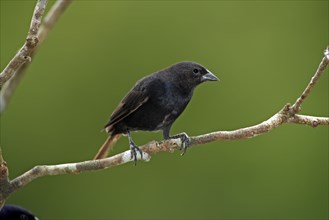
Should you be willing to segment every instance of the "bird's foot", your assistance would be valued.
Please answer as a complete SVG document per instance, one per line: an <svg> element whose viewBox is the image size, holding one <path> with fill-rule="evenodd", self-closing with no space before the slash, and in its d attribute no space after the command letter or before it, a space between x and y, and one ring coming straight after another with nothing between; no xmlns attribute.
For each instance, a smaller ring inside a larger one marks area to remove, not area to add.
<svg viewBox="0 0 329 220"><path fill-rule="evenodd" d="M186 153L187 149L190 145L191 140L189 136L184 132L179 134L178 134L171 137L173 139L180 138L181 142L181 146L180 146L179 150L183 150L181 154L182 157L185 153Z"/></svg>
<svg viewBox="0 0 329 220"><path fill-rule="evenodd" d="M138 164L137 163L137 153L138 151L140 155L143 160L143 153L137 145L132 142L130 142L129 145L130 145L131 155L131 159L134 159L134 165Z"/></svg>
<svg viewBox="0 0 329 220"><path fill-rule="evenodd" d="M134 159L134 165L138 164L137 163L137 152L139 152L142 160L143 158L143 153L140 149L133 141L131 137L130 132L131 131L127 130L128 140L129 138L129 144L131 152L131 159L135 158Z"/></svg>

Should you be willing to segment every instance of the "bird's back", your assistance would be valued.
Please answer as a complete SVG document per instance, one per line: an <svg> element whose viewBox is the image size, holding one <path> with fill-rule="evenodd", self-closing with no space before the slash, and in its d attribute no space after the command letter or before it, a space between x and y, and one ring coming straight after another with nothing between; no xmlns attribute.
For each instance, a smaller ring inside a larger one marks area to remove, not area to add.
<svg viewBox="0 0 329 220"><path fill-rule="evenodd" d="M125 133L127 129L132 130L149 130L147 131L161 130L165 127L170 126L185 108L191 98L193 91L182 92L178 83L173 74L170 74L165 71L161 71L145 77L137 82L133 88L131 89L112 114L110 119L106 126L112 134L121 133Z"/></svg>

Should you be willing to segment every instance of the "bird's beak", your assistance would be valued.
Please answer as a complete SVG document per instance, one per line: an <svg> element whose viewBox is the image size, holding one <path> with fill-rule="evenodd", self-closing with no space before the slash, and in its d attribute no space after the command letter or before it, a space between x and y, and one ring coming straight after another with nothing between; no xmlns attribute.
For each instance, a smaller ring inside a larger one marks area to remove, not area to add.
<svg viewBox="0 0 329 220"><path fill-rule="evenodd" d="M212 73L208 70L207 69L207 73L201 77L201 81L203 82L206 81L219 81L219 79Z"/></svg>

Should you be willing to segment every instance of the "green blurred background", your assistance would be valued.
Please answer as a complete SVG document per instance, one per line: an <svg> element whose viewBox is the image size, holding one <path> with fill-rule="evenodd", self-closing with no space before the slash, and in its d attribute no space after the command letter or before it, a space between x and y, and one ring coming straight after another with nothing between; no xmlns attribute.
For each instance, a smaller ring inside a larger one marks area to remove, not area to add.
<svg viewBox="0 0 329 220"><path fill-rule="evenodd" d="M328 1L110 1L75 1L67 10L40 49L6 111L1 118L1 144L5 158L10 168L10 177L14 178L36 165L84 161L92 158L106 137L100 130L117 104L139 78L182 60L192 60L201 63L218 76L222 82L204 84L197 89L189 106L173 126L172 134L184 131L193 136L217 130L231 130L259 123L274 114L288 102L294 102L308 83L322 58L322 53L328 42ZM267 134L248 140L218 142L191 149L183 158L178 153L161 153L153 156L149 163L139 162L136 167L131 163L103 171L39 178L10 197L8 202L26 207L36 213L40 219L277 219L328 219L328 126L313 128L292 124L282 126ZM1 1L1 70L5 67L25 39L35 1ZM319 116L328 116L328 69L326 71L303 106L301 113ZM151 140L162 140L162 133L141 132L132 134L136 143L143 144ZM122 137L112 154L128 150L127 139Z"/></svg>

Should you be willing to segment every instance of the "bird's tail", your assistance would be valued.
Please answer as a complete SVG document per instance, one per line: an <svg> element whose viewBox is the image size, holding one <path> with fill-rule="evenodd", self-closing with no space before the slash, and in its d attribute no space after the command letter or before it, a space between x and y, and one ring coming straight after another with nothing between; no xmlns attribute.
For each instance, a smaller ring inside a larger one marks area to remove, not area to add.
<svg viewBox="0 0 329 220"><path fill-rule="evenodd" d="M115 144L121 136L121 134L117 134L115 135L110 135L103 144L100 148L98 152L94 158L94 160L106 158L110 150L111 149L112 149Z"/></svg>

